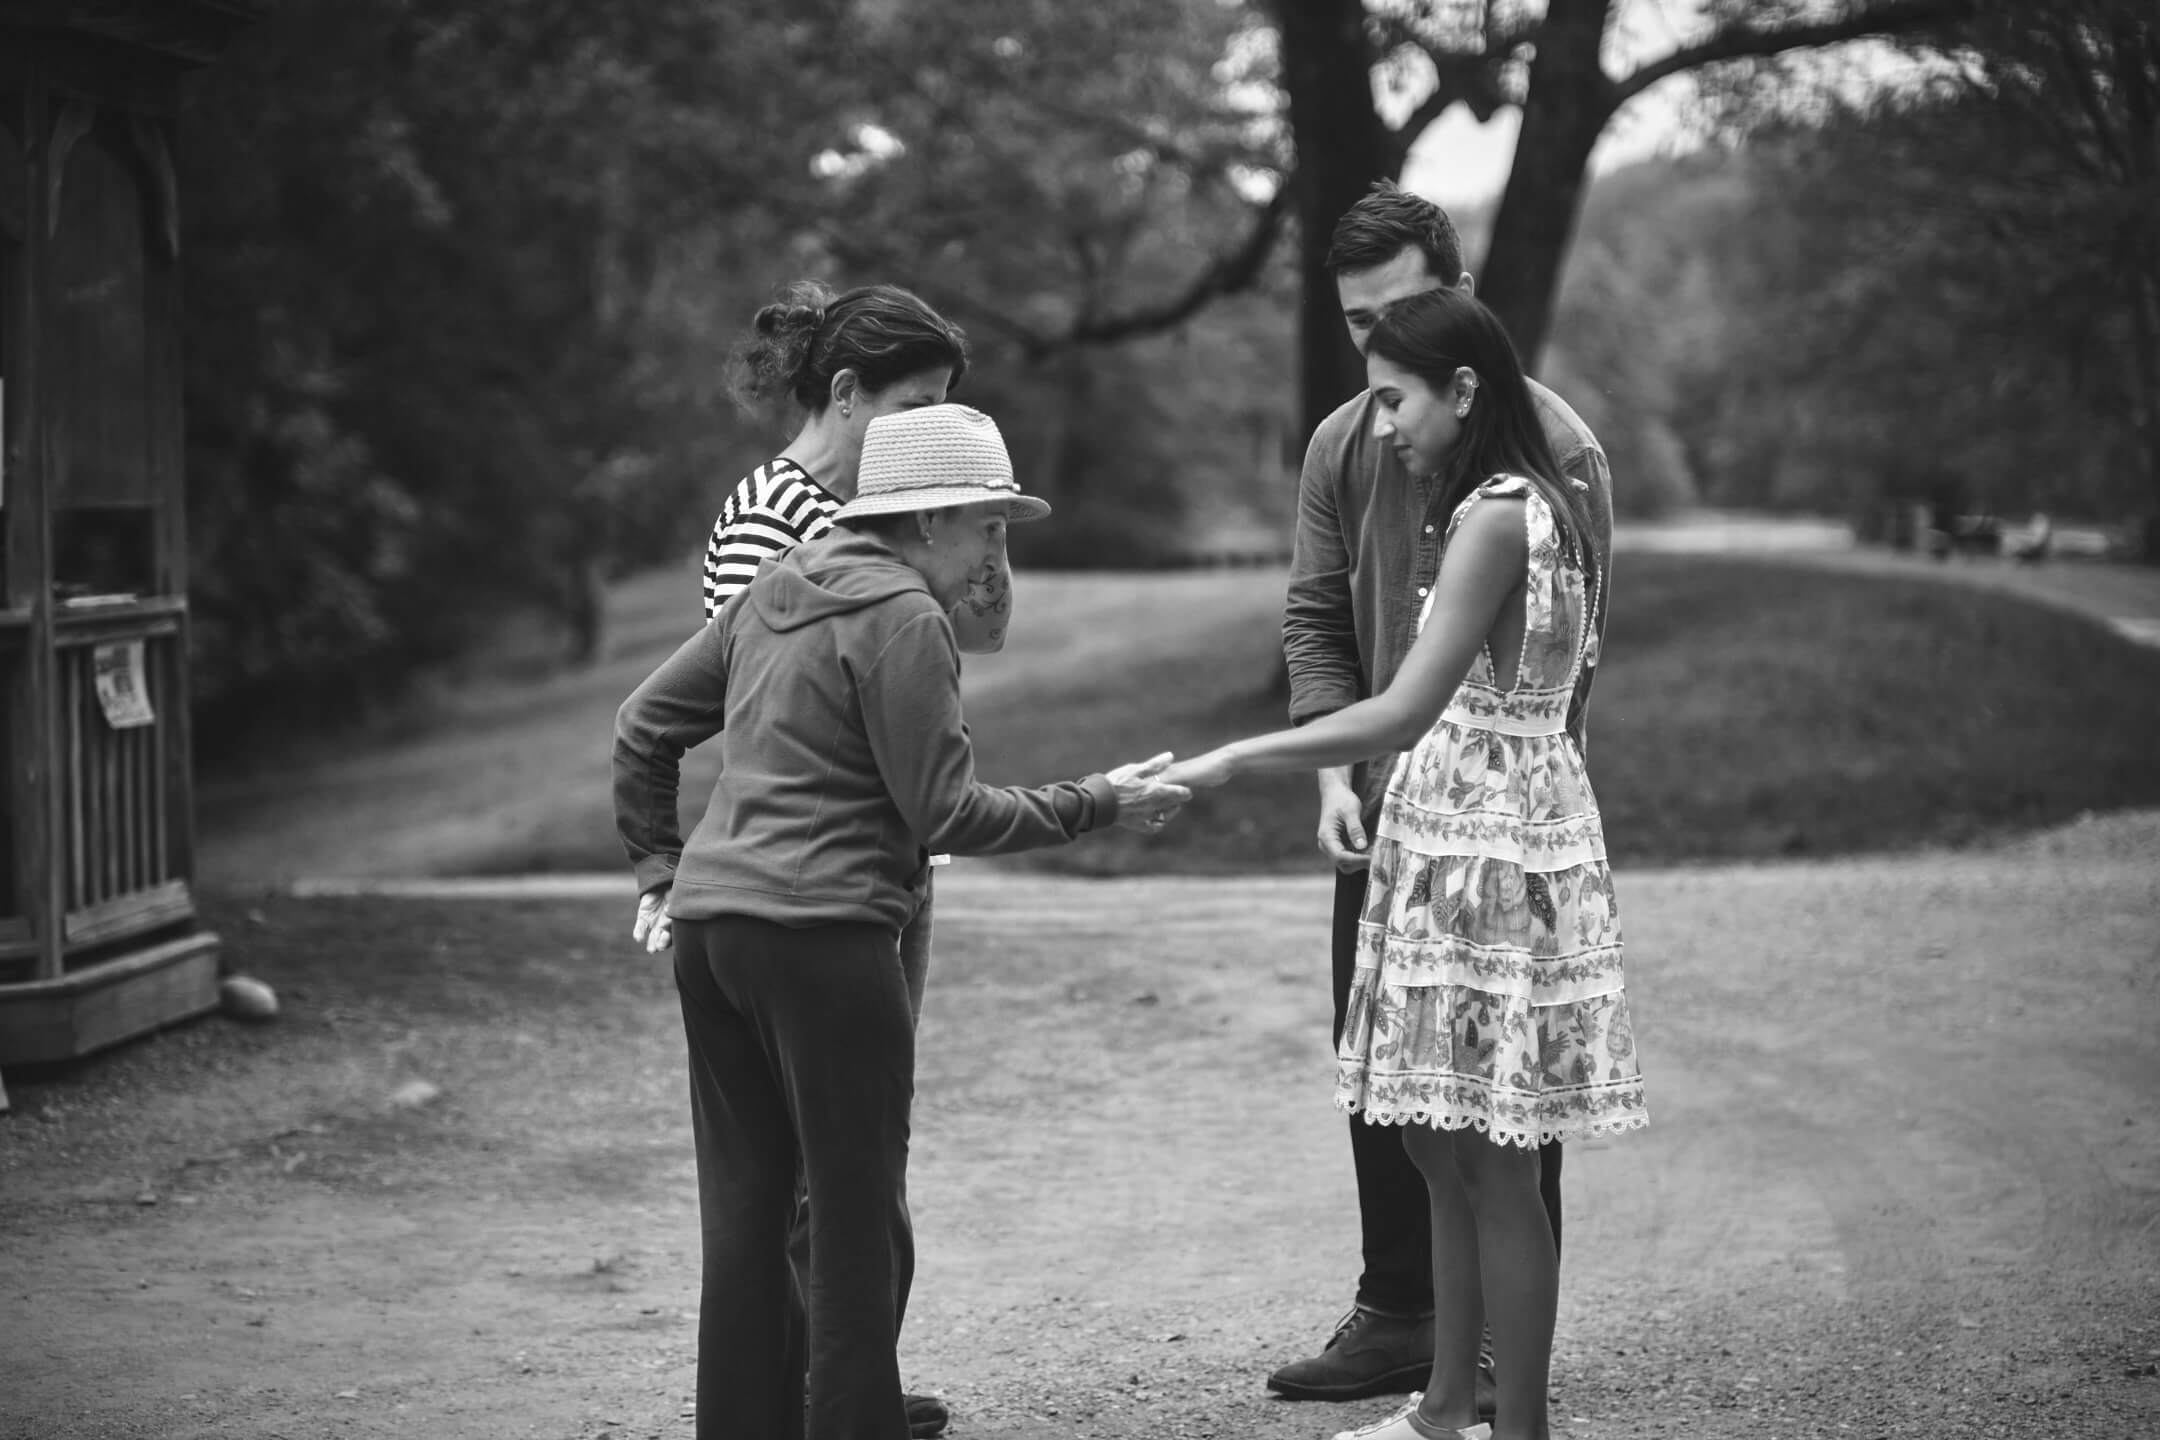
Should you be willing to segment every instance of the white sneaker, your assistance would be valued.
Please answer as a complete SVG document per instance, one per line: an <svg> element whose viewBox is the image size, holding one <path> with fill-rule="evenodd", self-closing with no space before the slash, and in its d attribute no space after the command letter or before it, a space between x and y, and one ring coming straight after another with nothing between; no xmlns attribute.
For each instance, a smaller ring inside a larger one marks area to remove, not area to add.
<svg viewBox="0 0 2160 1440"><path fill-rule="evenodd" d="M1406 1405L1396 1413L1383 1420L1362 1428L1337 1433L1332 1440L1490 1440L1492 1432L1489 1424L1481 1422L1465 1429L1456 1429L1432 1425L1418 1417L1417 1410L1422 1400L1422 1392L1409 1395Z"/></svg>

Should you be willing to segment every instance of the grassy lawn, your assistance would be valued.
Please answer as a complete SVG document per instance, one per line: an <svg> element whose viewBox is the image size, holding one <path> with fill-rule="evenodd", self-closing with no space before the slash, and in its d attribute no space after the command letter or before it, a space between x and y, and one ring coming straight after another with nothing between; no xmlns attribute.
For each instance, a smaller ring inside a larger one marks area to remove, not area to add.
<svg viewBox="0 0 2160 1440"><path fill-rule="evenodd" d="M1605 665L1591 709L1589 759L1615 856L1633 864L1900 849L1933 842L1960 843L2099 810L2160 803L2160 652L2135 647L2091 621L2010 597L1916 580L1856 576L1726 558L1624 557ZM970 710L984 773L1001 779L1067 772L1104 755L1194 749L1281 722L1282 703L1266 684L1276 639L1270 614L1199 632L1182 652L1108 676L1080 673L1031 695L999 695ZM1032 864L1072 871L1229 870L1309 862L1312 783L1303 775L1260 778L1199 797L1171 833L1155 841L1125 833L1027 857Z"/></svg>
<svg viewBox="0 0 2160 1440"><path fill-rule="evenodd" d="M1733 561L1642 562L1621 572L1624 598L1614 612L1612 657L1593 710L1589 758L1616 850L1627 859L1704 859L1903 848L1931 842L1960 843L2096 811L2160 803L2160 651L2136 646L2088 619L2009 596L1915 579L1877 579Z"/></svg>
<svg viewBox="0 0 2160 1440"><path fill-rule="evenodd" d="M2091 620L2005 594L1888 575L1856 574L1733 558L1630 554L1619 567L1608 656L1592 711L1589 758L1616 858L1630 864L1902 849L1934 842L1960 844L2093 811L2160 803L2153 718L2160 713L2160 651L2136 647ZM671 571L624 588L608 657L594 670L536 680L500 679L446 701L435 720L205 788L205 876L242 886L302 874L426 874L622 868L608 808L606 744L614 706L684 631L692 582ZM1279 723L1279 573L1024 576L1017 636L1007 654L969 662L966 700L982 777L994 783L1038 783L1170 749L1185 753ZM1309 777L1264 777L1200 797L1168 834L1152 839L1117 831L1016 862L1079 873L1208 873L1315 866ZM686 811L701 805L714 769L696 754L686 769Z"/></svg>

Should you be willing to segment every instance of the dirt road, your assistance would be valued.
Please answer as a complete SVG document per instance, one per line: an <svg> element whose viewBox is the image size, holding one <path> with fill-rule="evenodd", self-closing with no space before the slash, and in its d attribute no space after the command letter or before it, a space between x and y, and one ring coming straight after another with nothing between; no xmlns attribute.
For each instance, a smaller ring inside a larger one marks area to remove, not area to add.
<svg viewBox="0 0 2160 1440"><path fill-rule="evenodd" d="M1572 1151L1555 1414L1564 1437L2153 1436L2160 1418L2160 814L2100 820L1991 851L1761 868L1621 874L1653 1128ZM696 1238L679 1032L665 973L621 944L628 903L260 899L219 913L240 965L280 986L288 1013L268 1028L215 1020L132 1047L66 1077L9 1075L18 1110L0 1133L0 1437L675 1437L689 1434ZM942 887L937 961L924 1026L912 1192L922 1258L902 1357L909 1382L951 1398L957 1437L1311 1437L1366 1420L1384 1407L1289 1405L1264 1395L1265 1370L1317 1341L1348 1296L1355 1238L1343 1121L1328 1108L1322 879L1085 882L957 868Z"/></svg>
<svg viewBox="0 0 2160 1440"><path fill-rule="evenodd" d="M251 777L206 778L202 788L200 878L206 886L267 885L308 875L413 876L499 871L503 854L546 845L550 833L611 833L607 748L616 705L695 628L697 580L695 569L648 572L610 591L606 655L590 668L453 686L415 721L411 733L324 741ZM971 708L1000 691L1041 689L1046 675L1107 669L1107 656L1132 666L1172 653L1227 619L1267 616L1280 602L1282 575L1270 570L1147 576L1145 595L1178 615L1177 625L1136 624L1133 597L1100 575L1024 575L1016 584L1029 621L1026 642L966 672L964 690ZM707 746L685 757L683 791L703 795L717 773L717 751Z"/></svg>

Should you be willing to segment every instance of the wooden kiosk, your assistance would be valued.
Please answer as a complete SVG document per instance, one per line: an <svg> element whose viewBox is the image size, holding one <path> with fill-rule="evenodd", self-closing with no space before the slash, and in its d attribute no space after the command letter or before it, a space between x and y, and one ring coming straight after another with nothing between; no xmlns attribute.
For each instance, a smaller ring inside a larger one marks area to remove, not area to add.
<svg viewBox="0 0 2160 1440"><path fill-rule="evenodd" d="M217 937L197 926L193 898L177 190L172 148L179 80L269 6L230 0L0 0L0 706L0 1064L64 1060L213 1007L217 997Z"/></svg>

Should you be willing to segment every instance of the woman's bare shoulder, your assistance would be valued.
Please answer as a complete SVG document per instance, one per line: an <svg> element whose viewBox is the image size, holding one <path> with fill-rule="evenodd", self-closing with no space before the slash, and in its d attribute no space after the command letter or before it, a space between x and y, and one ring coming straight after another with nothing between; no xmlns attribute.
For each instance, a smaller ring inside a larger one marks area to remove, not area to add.
<svg viewBox="0 0 2160 1440"><path fill-rule="evenodd" d="M1449 543L1450 552L1467 549L1502 556L1518 558L1528 554L1524 512L1532 492L1526 483L1512 489L1481 489L1458 512Z"/></svg>

